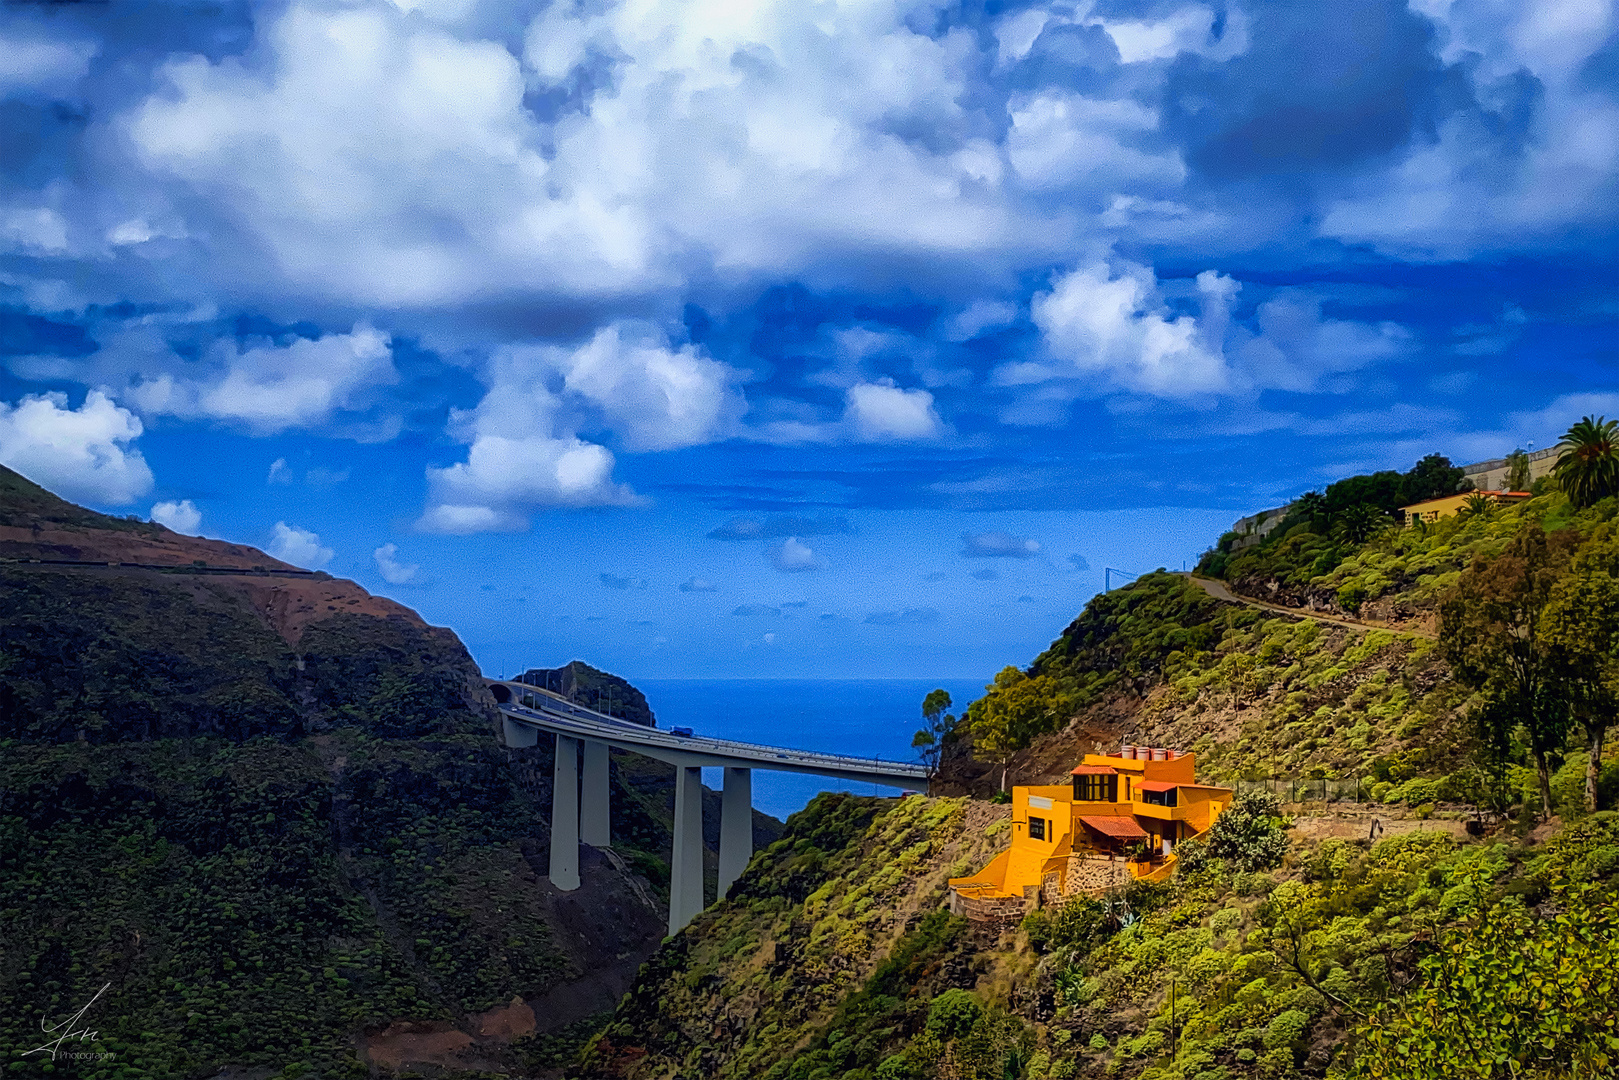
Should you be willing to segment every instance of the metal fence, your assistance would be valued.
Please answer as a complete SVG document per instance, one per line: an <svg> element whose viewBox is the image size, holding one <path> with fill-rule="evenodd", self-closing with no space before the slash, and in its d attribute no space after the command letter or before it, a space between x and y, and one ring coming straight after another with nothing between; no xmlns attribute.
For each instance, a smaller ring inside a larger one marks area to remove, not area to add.
<svg viewBox="0 0 1619 1080"><path fill-rule="evenodd" d="M1252 780L1239 780L1233 785L1238 793L1245 791L1266 791L1288 803L1321 802L1325 803L1344 802L1362 803L1371 801L1371 790L1376 781L1369 775L1335 779L1295 777Z"/></svg>

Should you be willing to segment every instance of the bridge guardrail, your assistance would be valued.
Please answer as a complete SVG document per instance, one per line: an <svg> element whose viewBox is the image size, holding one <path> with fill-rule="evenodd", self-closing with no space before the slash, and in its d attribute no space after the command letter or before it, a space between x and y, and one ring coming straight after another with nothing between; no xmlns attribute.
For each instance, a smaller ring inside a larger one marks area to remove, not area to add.
<svg viewBox="0 0 1619 1080"><path fill-rule="evenodd" d="M674 749L729 751L803 764L820 763L844 769L869 769L874 765L906 778L926 779L926 768L920 764L876 758L862 758L698 736L675 736L658 729L619 720L568 704L567 710L533 709L519 705L501 705L502 709L580 725L587 735L591 733L586 725L598 724L612 728L617 732L631 733L649 744Z"/></svg>

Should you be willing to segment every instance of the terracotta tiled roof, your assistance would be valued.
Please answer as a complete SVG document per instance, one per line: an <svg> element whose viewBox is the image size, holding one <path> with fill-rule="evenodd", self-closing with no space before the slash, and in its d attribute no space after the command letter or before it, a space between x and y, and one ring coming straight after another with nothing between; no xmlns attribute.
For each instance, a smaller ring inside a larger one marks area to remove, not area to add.
<svg viewBox="0 0 1619 1080"><path fill-rule="evenodd" d="M1116 775L1116 770L1108 766L1100 766L1082 765L1072 770L1071 775L1081 776L1098 775Z"/></svg>
<svg viewBox="0 0 1619 1080"><path fill-rule="evenodd" d="M1170 782L1142 781L1137 786L1141 791L1160 792L1168 792L1184 785Z"/></svg>
<svg viewBox="0 0 1619 1080"><path fill-rule="evenodd" d="M1123 839L1146 839L1148 834L1133 818L1118 816L1080 816L1079 819L1084 825L1112 838Z"/></svg>

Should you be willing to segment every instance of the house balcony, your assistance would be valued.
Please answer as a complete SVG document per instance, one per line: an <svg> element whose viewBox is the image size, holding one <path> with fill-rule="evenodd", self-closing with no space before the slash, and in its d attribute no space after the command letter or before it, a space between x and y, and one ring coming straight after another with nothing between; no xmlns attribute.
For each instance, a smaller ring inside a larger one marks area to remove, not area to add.
<svg viewBox="0 0 1619 1080"><path fill-rule="evenodd" d="M1128 812L1132 813L1139 817L1165 821L1188 821L1188 811L1192 808L1188 806L1167 806L1138 802L1130 805Z"/></svg>

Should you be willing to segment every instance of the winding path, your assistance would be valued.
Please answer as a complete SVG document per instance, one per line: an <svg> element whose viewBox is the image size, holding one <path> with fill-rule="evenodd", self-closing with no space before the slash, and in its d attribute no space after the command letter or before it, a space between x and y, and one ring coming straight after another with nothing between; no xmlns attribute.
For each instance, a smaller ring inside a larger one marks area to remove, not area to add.
<svg viewBox="0 0 1619 1080"><path fill-rule="evenodd" d="M1352 619L1268 603L1233 593L1223 582L1186 573L1186 577L1214 599L1243 604L1272 612L1304 618L1323 623L1365 630L1376 630L1428 640L1437 640L1437 635L1426 631L1399 628L1364 622Z"/></svg>

